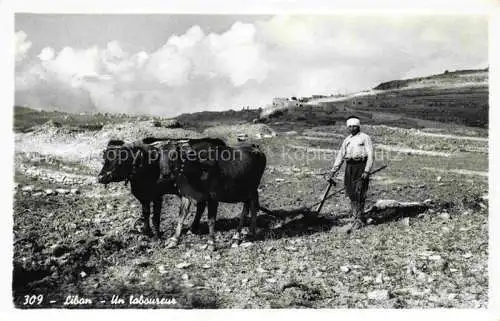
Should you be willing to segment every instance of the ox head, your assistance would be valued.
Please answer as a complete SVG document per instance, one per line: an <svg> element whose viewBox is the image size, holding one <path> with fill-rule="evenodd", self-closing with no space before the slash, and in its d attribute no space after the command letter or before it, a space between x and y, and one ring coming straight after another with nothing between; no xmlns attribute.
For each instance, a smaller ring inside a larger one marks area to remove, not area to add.
<svg viewBox="0 0 500 321"><path fill-rule="evenodd" d="M192 152L194 152L190 147L188 141L178 140L180 141L171 141L166 144L162 146L160 162L161 172L163 179L171 182L175 182L179 175L183 174L184 170L184 166L191 155Z"/></svg>
<svg viewBox="0 0 500 321"><path fill-rule="evenodd" d="M216 165L216 155L219 145L219 141L213 141L209 140L195 142L196 146L189 140L179 140L163 145L161 149L160 167L162 179L175 184L179 183L179 179L186 180L192 183L200 180L206 180L208 174Z"/></svg>
<svg viewBox="0 0 500 321"><path fill-rule="evenodd" d="M120 140L111 140L107 146L103 153L103 167L98 176L98 182L106 185L112 182L128 181L137 171L143 164L143 156L140 149L136 146L127 144Z"/></svg>
<svg viewBox="0 0 500 321"><path fill-rule="evenodd" d="M177 161L178 152L179 150L178 145L174 142L169 142L166 144L162 145L161 149L160 166L161 171L161 175L163 179L171 182L175 181L179 172L179 165Z"/></svg>

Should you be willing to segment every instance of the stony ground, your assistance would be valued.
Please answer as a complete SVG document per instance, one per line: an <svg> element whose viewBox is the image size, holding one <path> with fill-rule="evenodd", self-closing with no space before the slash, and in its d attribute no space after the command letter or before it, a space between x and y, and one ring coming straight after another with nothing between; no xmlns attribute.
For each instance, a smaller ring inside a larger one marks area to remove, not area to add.
<svg viewBox="0 0 500 321"><path fill-rule="evenodd" d="M405 308L438 307L479 308L488 305L488 183L487 137L481 132L461 127L418 131L379 126L364 127L374 138L377 154L375 168L387 163L387 168L373 177L368 195L369 205L379 199L414 201L432 200L432 206L425 212L413 217L369 226L351 235L342 232L348 222L348 203L343 192L328 201L320 215L308 210L308 206L318 201L327 183L320 174L326 170L345 133L341 127L296 127L279 124L270 124L278 135L257 140L249 125L249 138L259 143L268 155L268 165L260 188L261 204L272 211L259 214L257 240L231 249L229 240L235 230L241 205L223 205L219 208L216 252L206 251L207 227L204 217L200 235L185 235L177 249L165 249L166 238L173 230L179 200L169 196L165 197L161 228L167 236L160 240L154 240L139 234L140 206L123 184L114 184L107 189L95 183L99 154L109 136L97 132L78 134L76 149L71 149L75 137L27 133L16 135L16 166L14 198L14 301L19 308L44 307L62 307L67 295L92 298L92 304L78 307L107 308L112 295L176 298L177 304L157 307L164 308L282 308L299 307L322 308ZM23 305L24 295L44 294L41 305ZM114 307L149 307L125 304Z"/></svg>

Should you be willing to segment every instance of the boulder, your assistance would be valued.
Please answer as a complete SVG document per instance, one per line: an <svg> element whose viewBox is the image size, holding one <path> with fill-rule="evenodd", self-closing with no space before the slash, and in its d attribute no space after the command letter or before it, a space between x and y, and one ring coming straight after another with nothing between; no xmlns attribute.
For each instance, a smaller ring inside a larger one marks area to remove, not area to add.
<svg viewBox="0 0 500 321"><path fill-rule="evenodd" d="M181 269L187 268L187 267L191 266L191 263L186 262L182 262L178 264L177 263L176 268Z"/></svg>
<svg viewBox="0 0 500 321"><path fill-rule="evenodd" d="M341 266L340 269L342 272L347 273L350 271L350 268L346 266Z"/></svg>
<svg viewBox="0 0 500 321"><path fill-rule="evenodd" d="M402 225L406 226L410 226L410 224L409 217L405 217L401 219L400 222Z"/></svg>
<svg viewBox="0 0 500 321"><path fill-rule="evenodd" d="M240 141L246 141L248 139L248 135L244 133L241 133L237 134L237 140Z"/></svg>
<svg viewBox="0 0 500 321"><path fill-rule="evenodd" d="M369 299L379 301L384 300L388 300L390 297L389 292L386 290L373 290L375 291L368 292L367 295Z"/></svg>
<svg viewBox="0 0 500 321"><path fill-rule="evenodd" d="M55 190L58 194L64 195L70 193L70 191L66 189L60 188L59 188Z"/></svg>
<svg viewBox="0 0 500 321"><path fill-rule="evenodd" d="M443 212L439 214L439 217L444 220L449 220L451 218L450 214L446 212Z"/></svg>
<svg viewBox="0 0 500 321"><path fill-rule="evenodd" d="M32 185L28 185L21 188L21 190L25 192L30 192L34 191L34 186Z"/></svg>
<svg viewBox="0 0 500 321"><path fill-rule="evenodd" d="M425 212L428 208L428 206L422 202L401 202L394 200L378 200L375 204L365 211L365 216L367 219L371 219L373 224L376 224L392 220L396 220L400 218L409 217L414 217L421 213Z"/></svg>

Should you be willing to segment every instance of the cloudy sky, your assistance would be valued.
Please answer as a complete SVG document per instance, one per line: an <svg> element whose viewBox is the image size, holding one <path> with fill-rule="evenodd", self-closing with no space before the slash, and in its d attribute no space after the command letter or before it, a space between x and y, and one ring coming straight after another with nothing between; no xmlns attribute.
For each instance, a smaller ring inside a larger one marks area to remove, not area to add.
<svg viewBox="0 0 500 321"><path fill-rule="evenodd" d="M137 113L173 116L181 113L204 110L239 109L245 106L259 107L270 103L273 97L308 96L315 94L332 94L353 92L372 88L382 81L441 73L445 70L488 67L488 24L485 16L457 15L308 15L249 16L241 15L126 15L15 14L16 63L16 104L39 108L64 110L72 112L91 111Z"/></svg>

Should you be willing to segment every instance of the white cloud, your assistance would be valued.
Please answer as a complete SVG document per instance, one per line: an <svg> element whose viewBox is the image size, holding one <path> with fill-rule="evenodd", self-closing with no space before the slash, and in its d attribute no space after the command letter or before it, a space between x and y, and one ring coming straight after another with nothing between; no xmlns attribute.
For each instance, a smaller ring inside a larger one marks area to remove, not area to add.
<svg viewBox="0 0 500 321"><path fill-rule="evenodd" d="M66 109L70 94L63 95L64 99L57 99L58 95L43 92L76 91L74 98L82 101L78 108L88 103L89 108L103 111L140 112L169 115L205 109L235 108L248 105L261 106L276 96L296 96L356 91L376 86L379 82L412 76L419 76L456 69L477 67L488 61L487 20L480 17L462 17L459 26L453 16L406 17L354 16L277 16L267 20L252 24L235 22L226 32L206 34L199 26L190 27L184 34L170 36L158 50L151 52L126 50L120 42L112 41L104 48L93 47L85 49L66 47L56 53L50 46L41 50L38 59L16 73L16 101L37 104L36 94L44 97L37 102ZM31 45L24 33L15 36L19 43L15 58L25 56Z"/></svg>
<svg viewBox="0 0 500 321"><path fill-rule="evenodd" d="M15 33L15 50L16 50L15 54L16 62L19 62L25 59L30 48L31 48L32 44L31 42L27 40L27 34L23 31L19 31Z"/></svg>
<svg viewBox="0 0 500 321"><path fill-rule="evenodd" d="M175 47L179 49L180 51L192 48L198 43L205 37L203 30L198 26L196 25L187 30L185 34L181 36L173 35L168 39L167 44Z"/></svg>
<svg viewBox="0 0 500 321"><path fill-rule="evenodd" d="M54 49L50 48L51 47L47 47L43 49L37 57L42 61L48 61L53 59L55 54Z"/></svg>
<svg viewBox="0 0 500 321"><path fill-rule="evenodd" d="M266 78L268 70L268 66L265 55L265 47L257 42L255 38L256 32L255 26L251 24L235 23L228 31L220 35L212 34L207 38L207 44L208 48L214 57L215 65L215 72L223 75L229 77L235 86L240 86L251 80L262 81Z"/></svg>
<svg viewBox="0 0 500 321"><path fill-rule="evenodd" d="M256 28L251 24L235 23L229 30L221 34L213 34L205 35L199 26L193 26L183 35L170 37L164 46L152 54L146 66L147 73L161 83L171 86L183 86L195 77L208 78L220 77L229 79L236 86L240 86L251 80L261 81L265 79L267 72L267 65L264 55L264 47L255 41Z"/></svg>
<svg viewBox="0 0 500 321"><path fill-rule="evenodd" d="M190 59L182 54L177 47L170 45L166 45L158 51L153 53L146 66L146 72L161 83L170 86L180 86L185 84L188 82L188 78L191 67Z"/></svg>
<svg viewBox="0 0 500 321"><path fill-rule="evenodd" d="M145 68L147 74L157 80L161 83L166 85L175 87L184 85L189 81L191 73L196 73L194 62L197 55L204 55L201 42L205 35L199 26L192 26L185 34L180 36L174 35L170 37L164 45L150 56Z"/></svg>
<svg viewBox="0 0 500 321"><path fill-rule="evenodd" d="M85 50L77 50L70 47L64 47L55 57L52 53L52 59L41 59L42 58L49 58L51 48L44 48L38 57L42 60L41 64L46 71L47 72L57 77L61 82L68 82L72 80L76 81L86 77L98 77L100 70L99 51L97 47L93 47Z"/></svg>

